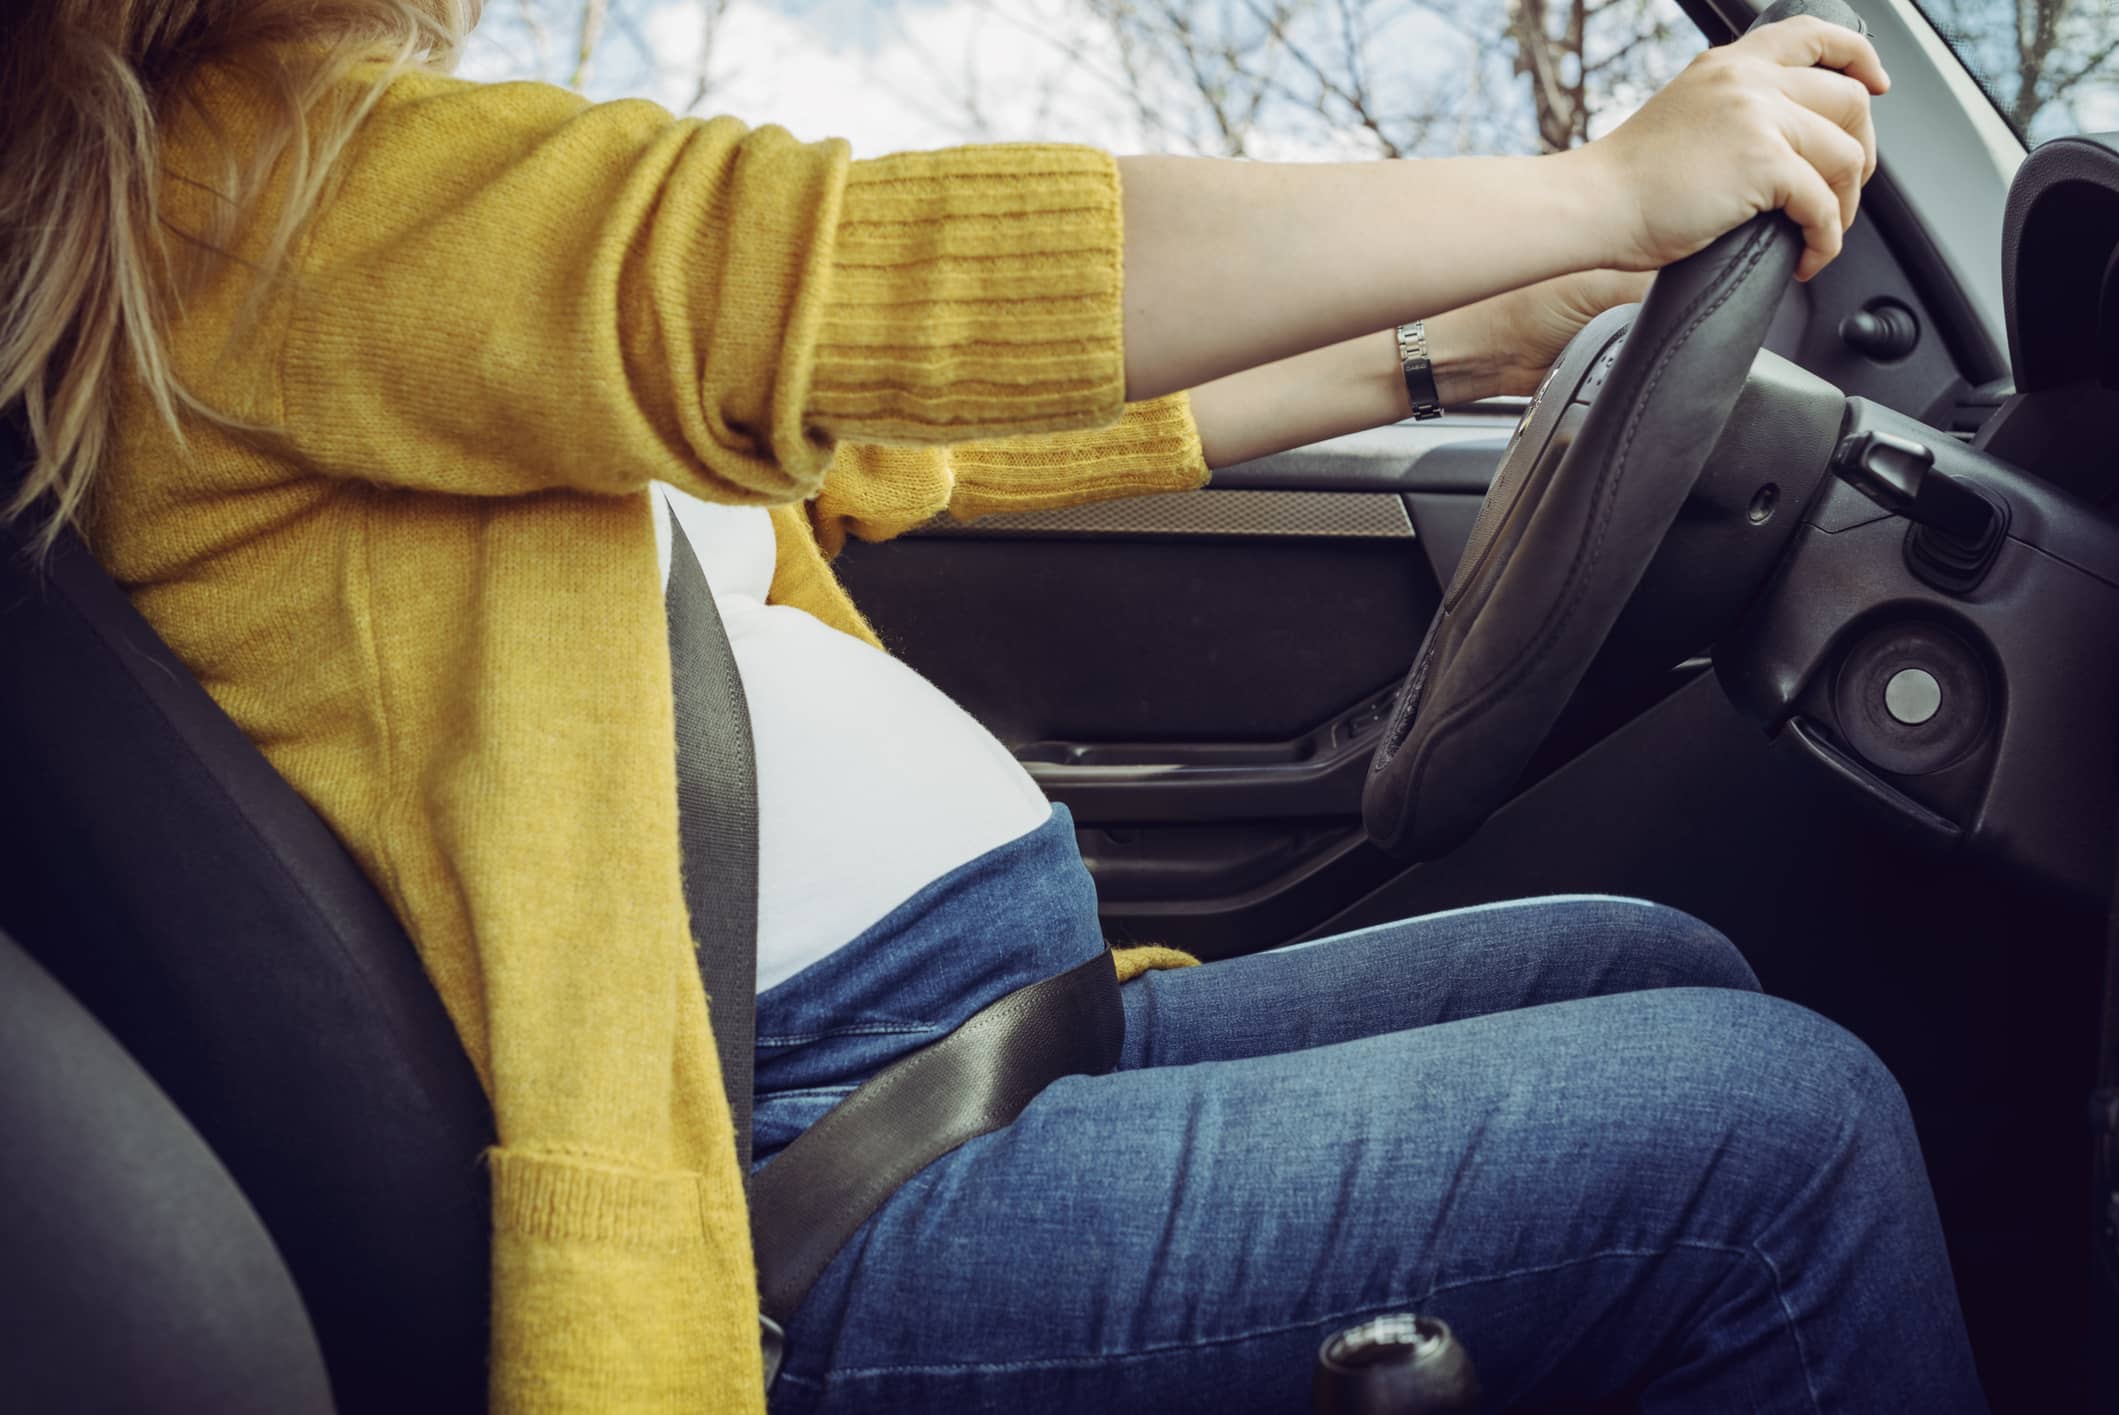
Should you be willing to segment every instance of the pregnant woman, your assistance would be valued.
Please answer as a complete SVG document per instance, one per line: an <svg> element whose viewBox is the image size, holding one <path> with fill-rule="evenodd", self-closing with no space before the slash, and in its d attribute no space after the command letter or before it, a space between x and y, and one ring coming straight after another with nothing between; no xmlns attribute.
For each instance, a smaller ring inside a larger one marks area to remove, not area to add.
<svg viewBox="0 0 2119 1415"><path fill-rule="evenodd" d="M756 735L760 865L756 1157L766 1163L856 1084L1008 992L1102 956L1093 895L1067 823L985 730L879 647L827 565L847 535L882 538L927 519L1199 486L1216 465L1407 414L1396 328L1428 344L1437 402L1528 390L1573 330L1659 268L1758 213L1783 210L1804 232L1803 278L1833 259L1875 158L1868 104L1887 79L1864 39L1811 19L1774 25L1701 59L1608 138L1560 156L1300 166L1114 157L1065 146L978 147L850 162L845 146L526 85L474 86L438 71L474 17L462 0L17 0L0 15L0 403L35 449L10 511L52 534L75 527L214 697L337 831L408 927L494 1105L492 1399L500 1411L743 1411L766 1404L744 1186L683 898L663 580L678 524L723 608ZM1117 1070L1055 1081L1015 1122L925 1167L846 1245L793 1317L774 1410L1291 1411L1321 1334L1370 1314L1412 1306L1469 1334L1495 1407L1625 1399L1655 1411L1981 1409L1921 1158L1896 1086L1866 1049L1816 1016L1764 996L1728 942L1688 918L1638 902L1578 897L1489 906L1199 969L1165 950L1120 957L1126 1037Z"/></svg>

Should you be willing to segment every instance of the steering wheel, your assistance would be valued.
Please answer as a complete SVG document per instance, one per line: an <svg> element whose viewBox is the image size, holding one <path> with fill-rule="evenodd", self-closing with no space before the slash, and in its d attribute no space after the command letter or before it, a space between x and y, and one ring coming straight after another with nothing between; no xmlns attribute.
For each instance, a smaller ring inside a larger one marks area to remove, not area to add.
<svg viewBox="0 0 2119 1415"><path fill-rule="evenodd" d="M1605 312L1577 334L1538 391L1503 456L1458 567L1395 704L1365 783L1363 810L1369 838L1402 859L1432 858L1462 842L1503 804L1605 644L1703 471L1745 383L1802 250L1800 229L1776 211L1758 216L1661 272L1640 307ZM1778 0L1752 27L1805 13L1867 33L1861 18L1838 0Z"/></svg>

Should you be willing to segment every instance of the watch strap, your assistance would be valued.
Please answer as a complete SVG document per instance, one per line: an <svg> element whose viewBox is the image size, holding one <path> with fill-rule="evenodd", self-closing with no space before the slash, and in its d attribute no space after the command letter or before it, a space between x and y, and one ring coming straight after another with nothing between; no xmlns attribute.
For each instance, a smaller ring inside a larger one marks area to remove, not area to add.
<svg viewBox="0 0 2119 1415"><path fill-rule="evenodd" d="M1442 410L1424 329L1424 321L1417 320L1398 326L1396 336L1402 374L1409 399L1413 418L1423 420L1440 416Z"/></svg>

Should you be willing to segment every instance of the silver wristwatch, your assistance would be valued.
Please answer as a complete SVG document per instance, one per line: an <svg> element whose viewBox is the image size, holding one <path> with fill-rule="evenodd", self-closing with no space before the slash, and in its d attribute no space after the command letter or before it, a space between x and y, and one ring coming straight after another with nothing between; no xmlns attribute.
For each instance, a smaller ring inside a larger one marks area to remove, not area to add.
<svg viewBox="0 0 2119 1415"><path fill-rule="evenodd" d="M1442 411L1424 329L1424 321L1417 320L1397 327L1396 336L1402 374L1411 405L1412 417L1422 420L1438 417Z"/></svg>

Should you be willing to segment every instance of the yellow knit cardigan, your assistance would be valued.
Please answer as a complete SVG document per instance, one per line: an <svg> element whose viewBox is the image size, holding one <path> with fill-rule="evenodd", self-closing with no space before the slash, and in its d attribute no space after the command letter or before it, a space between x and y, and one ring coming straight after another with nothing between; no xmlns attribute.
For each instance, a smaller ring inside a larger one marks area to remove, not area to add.
<svg viewBox="0 0 2119 1415"><path fill-rule="evenodd" d="M121 401L119 447L89 530L97 553L212 695L335 829L406 922L494 1105L492 1406L507 1411L761 1411L755 1287L742 1185L682 898L675 821L671 689L646 485L662 479L719 502L772 505L780 551L772 596L873 641L824 562L847 534L885 537L948 509L959 516L1199 485L1206 471L1183 397L1123 408L1119 191L1114 162L1093 150L1039 146L976 148L850 163L843 143L799 144L781 130L675 118L644 102L593 105L541 85L480 86L422 74L398 79L362 126L257 319L232 340L266 222L181 313L173 333L177 373L211 406L266 431L233 432L195 418L173 439L135 389ZM203 229L228 147L240 150L269 110L250 82L223 72L198 80L199 110L165 134L170 221Z"/></svg>

